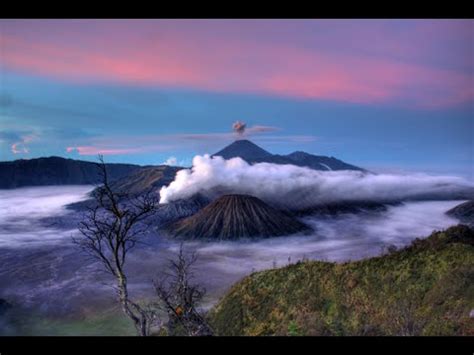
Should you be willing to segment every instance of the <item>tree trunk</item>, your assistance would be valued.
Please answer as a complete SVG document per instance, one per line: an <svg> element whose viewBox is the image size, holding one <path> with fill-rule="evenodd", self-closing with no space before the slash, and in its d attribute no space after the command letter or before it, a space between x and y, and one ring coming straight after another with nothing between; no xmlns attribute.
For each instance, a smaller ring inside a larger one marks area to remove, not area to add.
<svg viewBox="0 0 474 355"><path fill-rule="evenodd" d="M118 288L119 300L122 306L123 311L133 322L139 336L148 336L148 324L147 320L145 316L139 313L138 316L135 312L140 311L131 309L136 308L131 302L128 297L127 281L125 275L120 275L117 277L118 281Z"/></svg>

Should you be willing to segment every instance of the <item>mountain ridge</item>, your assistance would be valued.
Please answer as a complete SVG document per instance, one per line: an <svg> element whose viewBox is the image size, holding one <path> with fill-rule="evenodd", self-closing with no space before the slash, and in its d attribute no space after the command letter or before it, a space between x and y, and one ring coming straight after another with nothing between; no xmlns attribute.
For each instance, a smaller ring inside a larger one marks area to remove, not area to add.
<svg viewBox="0 0 474 355"><path fill-rule="evenodd" d="M7 189L29 186L70 185L82 185L95 184L100 182L100 177L99 170L96 164L97 163L54 156L29 159L21 159L13 161L0 162L0 188ZM106 166L111 180L116 180L124 177L134 171L141 169L143 167L133 164L107 163Z"/></svg>
<svg viewBox="0 0 474 355"><path fill-rule="evenodd" d="M87 161L55 156L0 162L0 189L8 189L29 186L70 185L96 184L101 182L96 163ZM211 156L221 156L226 159L230 159L234 157L239 157L251 164L264 162L276 164L290 164L303 167L307 167L316 170L344 170L342 169L365 171L366 170L344 162L333 157L319 156L301 151L296 151L287 155L272 154L249 140L242 139L233 142ZM118 189L131 189L134 194L139 193L151 188L158 188L171 182L174 178L177 171L183 168L164 165L149 165L143 166L135 164L111 163L106 163L110 179Z"/></svg>
<svg viewBox="0 0 474 355"><path fill-rule="evenodd" d="M227 160L235 157L239 157L251 164L264 162L276 164L290 164L302 167L307 167L316 170L330 171L335 170L351 170L366 171L366 170L333 157L321 156L312 154L302 151L296 151L287 155L273 154L265 150L249 140L241 139L242 140L237 140L212 155L212 157L216 156L220 156Z"/></svg>

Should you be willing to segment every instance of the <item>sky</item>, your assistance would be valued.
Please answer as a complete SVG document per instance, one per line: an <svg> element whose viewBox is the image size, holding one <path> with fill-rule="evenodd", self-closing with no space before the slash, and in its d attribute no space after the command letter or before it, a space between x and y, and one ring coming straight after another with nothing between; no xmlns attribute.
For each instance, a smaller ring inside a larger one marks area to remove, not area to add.
<svg viewBox="0 0 474 355"><path fill-rule="evenodd" d="M53 155L85 160L96 160L98 154L103 154L106 161L145 164L167 163L189 165L194 155L215 152L238 138L232 131L232 124L239 119L248 125L244 136L273 153L285 154L300 150L314 154L334 156L349 163L380 172L419 171L440 174L455 174L474 179L474 20L123 20L0 20L0 160L28 159Z"/></svg>

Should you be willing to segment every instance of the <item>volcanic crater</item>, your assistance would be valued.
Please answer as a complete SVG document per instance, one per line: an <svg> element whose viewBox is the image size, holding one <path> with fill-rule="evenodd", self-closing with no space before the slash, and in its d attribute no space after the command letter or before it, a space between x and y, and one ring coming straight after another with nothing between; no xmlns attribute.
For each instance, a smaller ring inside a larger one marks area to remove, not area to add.
<svg viewBox="0 0 474 355"><path fill-rule="evenodd" d="M192 216L185 218L166 227L166 231L173 237L182 237L188 239L232 240L244 238L264 238L289 235L297 233L310 232L311 228L287 213L275 209L256 197L248 195L238 194L228 194L218 198Z"/></svg>

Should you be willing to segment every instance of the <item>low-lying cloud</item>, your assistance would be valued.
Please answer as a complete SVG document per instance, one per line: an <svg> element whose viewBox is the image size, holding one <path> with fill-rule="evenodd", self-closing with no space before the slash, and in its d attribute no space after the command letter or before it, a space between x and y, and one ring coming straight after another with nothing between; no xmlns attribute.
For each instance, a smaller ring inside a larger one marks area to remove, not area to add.
<svg viewBox="0 0 474 355"><path fill-rule="evenodd" d="M71 235L71 230L60 230L53 221L46 224L42 223L42 219L50 217L58 217L68 213L65 207L68 204L89 198L87 194L95 187L87 185L75 186L71 185L67 186L30 187L8 190L0 190L0 247L27 246L33 246L50 242L58 242L65 239L70 239ZM75 217L80 216L77 213Z"/></svg>
<svg viewBox="0 0 474 355"><path fill-rule="evenodd" d="M239 158L226 160L220 157L200 156L194 156L192 169L182 170L178 172L174 181L168 186L162 188L160 192L160 202L164 203L193 196L195 194L200 193L212 198L225 193L236 193L253 195L278 206L290 208L305 208L317 205L336 202L351 201L390 202L396 201L434 199L442 200L453 199L466 199L474 197L474 184L462 178L453 176L436 176L424 174L397 175L393 174L374 174L357 171L318 171L298 166L261 163L251 165Z"/></svg>
<svg viewBox="0 0 474 355"><path fill-rule="evenodd" d="M0 271L1 296L15 304L29 307L28 318L21 318L21 322L36 322L42 318L30 316L33 311L38 311L42 315L60 317L83 316L93 312L109 314L112 294L110 287L112 280L103 272L95 261L82 255L71 242L71 235L79 232L75 229L48 226L41 222L46 217L65 216L65 204L85 199L92 186L52 186L25 188L0 191L0 265L4 266ZM457 205L461 201L426 201L403 203L376 214L351 214L328 217L307 216L303 220L314 227L314 233L307 236L292 236L240 242L230 241L214 243L194 240L184 242L186 252L197 252L198 259L194 269L195 281L207 289L206 306L213 304L238 280L253 271L283 266L304 259L339 261L355 260L380 254L382 247L393 244L399 247L410 243L414 238L427 236L434 230L444 229L459 222L455 219L446 215L445 211ZM150 280L156 277L178 250L181 242L157 234L147 236L142 245L132 251L127 265L130 276L130 289L137 297L145 299L153 296L153 290ZM42 335L55 335L54 329L42 326ZM115 328L104 327L103 335L114 335ZM80 218L81 213L69 213L67 220ZM6 336L6 329L2 328L0 332ZM8 335L25 335L14 333Z"/></svg>

